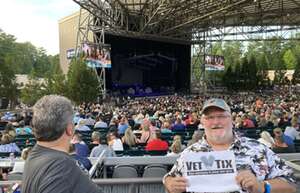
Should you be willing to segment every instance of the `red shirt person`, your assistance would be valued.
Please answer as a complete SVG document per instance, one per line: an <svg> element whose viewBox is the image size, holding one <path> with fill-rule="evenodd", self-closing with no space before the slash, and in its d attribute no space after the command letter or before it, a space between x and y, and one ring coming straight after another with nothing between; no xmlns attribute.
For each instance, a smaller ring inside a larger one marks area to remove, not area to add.
<svg viewBox="0 0 300 193"><path fill-rule="evenodd" d="M161 137L161 132L158 130L156 130L154 134L153 132L154 137L151 141L150 140L146 146L146 150L149 151L155 150L160 151L168 150L168 144L167 142L162 140Z"/></svg>

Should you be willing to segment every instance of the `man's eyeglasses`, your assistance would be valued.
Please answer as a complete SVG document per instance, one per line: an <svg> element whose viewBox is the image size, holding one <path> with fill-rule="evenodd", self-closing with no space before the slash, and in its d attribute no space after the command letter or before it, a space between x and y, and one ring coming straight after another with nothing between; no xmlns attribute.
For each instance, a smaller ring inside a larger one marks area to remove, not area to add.
<svg viewBox="0 0 300 193"><path fill-rule="evenodd" d="M217 115L213 116L204 116L204 119L210 121L215 119L220 120L225 120L225 119L230 117L230 115Z"/></svg>

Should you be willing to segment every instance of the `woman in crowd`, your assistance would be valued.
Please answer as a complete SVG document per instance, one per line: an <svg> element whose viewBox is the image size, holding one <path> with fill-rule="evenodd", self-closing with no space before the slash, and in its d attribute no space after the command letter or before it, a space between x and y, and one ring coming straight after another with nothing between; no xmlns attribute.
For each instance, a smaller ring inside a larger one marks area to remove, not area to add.
<svg viewBox="0 0 300 193"><path fill-rule="evenodd" d="M133 133L131 127L128 127L126 130L124 135L121 140L122 140L124 150L131 149L131 148L136 146L137 142L137 138L136 137Z"/></svg>
<svg viewBox="0 0 300 193"><path fill-rule="evenodd" d="M151 133L148 125L146 125L142 124L141 127L142 130L140 139L138 139L138 143L148 143L148 142L151 138Z"/></svg>
<svg viewBox="0 0 300 193"><path fill-rule="evenodd" d="M180 154L182 152L183 148L181 141L181 136L179 135L175 135L173 139L173 142L170 148L171 152L168 153L167 156L176 156Z"/></svg>
<svg viewBox="0 0 300 193"><path fill-rule="evenodd" d="M115 151L122 151L124 150L122 141L120 141L122 140L118 138L116 133L112 132L108 134L108 145Z"/></svg>

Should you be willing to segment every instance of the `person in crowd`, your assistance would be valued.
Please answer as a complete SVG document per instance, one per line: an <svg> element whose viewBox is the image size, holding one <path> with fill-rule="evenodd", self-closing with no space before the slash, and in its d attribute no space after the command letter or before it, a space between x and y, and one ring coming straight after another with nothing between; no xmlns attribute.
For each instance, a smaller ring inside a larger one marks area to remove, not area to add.
<svg viewBox="0 0 300 193"><path fill-rule="evenodd" d="M120 135L124 135L125 132L129 126L128 123L127 118L124 116L123 116L120 121L118 127L118 134Z"/></svg>
<svg viewBox="0 0 300 193"><path fill-rule="evenodd" d="M92 115L93 114L89 113L86 115L85 124L85 125L89 127L93 127L95 123L95 121L92 117Z"/></svg>
<svg viewBox="0 0 300 193"><path fill-rule="evenodd" d="M273 138L268 131L264 131L260 133L260 138L258 140L259 142L265 145L270 148L273 148L275 146L275 142Z"/></svg>
<svg viewBox="0 0 300 193"><path fill-rule="evenodd" d="M91 141L88 145L89 149L91 150L95 147L99 145L101 141L101 136L100 132L96 131L94 131L93 133L92 131L91 137Z"/></svg>
<svg viewBox="0 0 300 193"><path fill-rule="evenodd" d="M179 135L175 135L173 141L173 142L170 148L171 152L168 153L167 156L177 156L181 153L183 148L182 145L181 140L181 136Z"/></svg>
<svg viewBox="0 0 300 193"><path fill-rule="evenodd" d="M23 161L18 161L14 163L13 170L9 173L11 174L20 173L18 174L23 174L25 161L26 161L28 157L30 152L31 152L32 148L33 147L26 147L28 148L24 148L22 151L21 156L21 160Z"/></svg>
<svg viewBox="0 0 300 193"><path fill-rule="evenodd" d="M151 133L152 131L152 133L157 130L159 129L156 125L156 119L152 117L152 119L151 117L149 121L150 123L149 129Z"/></svg>
<svg viewBox="0 0 300 193"><path fill-rule="evenodd" d="M300 132L297 130L299 130L299 126L298 121L294 119L294 120L291 121L291 126L287 126L284 132L284 136L285 135L289 137L294 141L296 139L300 139Z"/></svg>
<svg viewBox="0 0 300 193"><path fill-rule="evenodd" d="M90 157L99 157L104 150L105 152L105 157L115 157L116 155L113 149L109 146L101 141L101 136L99 132L95 131L92 134L92 136L93 144L97 145L93 147L90 154Z"/></svg>
<svg viewBox="0 0 300 193"><path fill-rule="evenodd" d="M282 139L284 143L286 143L288 146L293 147L294 145L293 139L283 133L281 128L278 127L273 130L275 141L276 143L276 139Z"/></svg>
<svg viewBox="0 0 300 193"><path fill-rule="evenodd" d="M242 117L243 124L243 128L247 129L248 128L255 128L255 124L254 123L250 118L248 114L244 114Z"/></svg>
<svg viewBox="0 0 300 193"><path fill-rule="evenodd" d="M30 127L26 126L25 125L25 121L23 120L21 120L18 125L18 127L14 130L16 131L16 135L27 135L32 134L32 129Z"/></svg>
<svg viewBox="0 0 300 193"><path fill-rule="evenodd" d="M10 152L14 153L17 152L21 152L19 147L18 147L14 141L14 137L13 137L7 133L4 133L1 138L0 147L0 152L5 152L9 153Z"/></svg>
<svg viewBox="0 0 300 193"><path fill-rule="evenodd" d="M126 150L131 149L131 148L136 146L137 144L137 139L135 135L134 135L132 130L131 127L128 127L125 132L124 136L121 138L123 145L124 150Z"/></svg>
<svg viewBox="0 0 300 193"><path fill-rule="evenodd" d="M82 139L82 135L79 132L75 131L75 132L72 139L72 144L74 144L75 148L76 154L83 157L88 157L89 153L89 148Z"/></svg>
<svg viewBox="0 0 300 193"><path fill-rule="evenodd" d="M293 171L274 153L269 148L255 140L243 137L241 138L234 134L231 113L231 109L223 99L213 98L206 101L202 109L201 123L203 124L205 131L204 137L198 142L190 146L183 151L171 170L163 179L163 182L168 192L173 193L184 192L189 183L185 177L183 177L183 161L182 156L191 152L208 152L228 150L233 151L236 161L237 171L236 182L241 188L241 192L256 193L271 189L271 192L286 192L284 193L296 192L296 182L293 176ZM248 149L247 154L243 153L242 149Z"/></svg>
<svg viewBox="0 0 300 193"><path fill-rule="evenodd" d="M74 118L73 119L73 123L76 125L78 125L80 119L83 119L80 117L80 113L78 112L76 112Z"/></svg>
<svg viewBox="0 0 300 193"><path fill-rule="evenodd" d="M256 119L257 121L258 127L267 127L267 123L268 123L264 113L262 113L259 117L258 115Z"/></svg>
<svg viewBox="0 0 300 193"><path fill-rule="evenodd" d="M274 147L275 148L288 148L288 146L284 141L284 140L283 136L279 134L275 134Z"/></svg>
<svg viewBox="0 0 300 193"><path fill-rule="evenodd" d="M6 134L7 134L13 139L15 139L16 135L16 131L12 123L10 121L5 127L5 129L3 133Z"/></svg>
<svg viewBox="0 0 300 193"><path fill-rule="evenodd" d="M142 129L141 136L139 140L138 138L138 143L148 143L151 138L151 132L148 125L142 124L140 128Z"/></svg>
<svg viewBox="0 0 300 193"><path fill-rule="evenodd" d="M51 193L55 192L60 193L65 192L80 193L84 192L95 193L102 192L101 188L92 182L87 175L84 174L69 155L69 145L73 135L74 129L73 120L73 109L71 101L64 97L56 95L49 95L43 97L37 101L33 108L33 117L32 121L33 129L33 133L37 141L25 163L21 191L23 193L31 193L36 192Z"/></svg>
<svg viewBox="0 0 300 193"><path fill-rule="evenodd" d="M204 132L201 130L195 130L192 136L192 139L189 141L187 146L189 146L193 145L193 144L198 142L203 136Z"/></svg>
<svg viewBox="0 0 300 193"><path fill-rule="evenodd" d="M170 121L169 123L169 120L165 120L162 125L161 132L162 133L172 133Z"/></svg>
<svg viewBox="0 0 300 193"><path fill-rule="evenodd" d="M96 117L96 122L94 126L94 128L107 128L108 127L107 123L102 120L100 116Z"/></svg>
<svg viewBox="0 0 300 193"><path fill-rule="evenodd" d="M161 133L158 129L157 132L156 130L154 134L153 132L153 136L154 138L150 140L147 144L145 148L148 151L153 151L151 150L160 151L165 151L163 150L167 151L169 147L168 148L168 144L167 142L162 140L161 137Z"/></svg>
<svg viewBox="0 0 300 193"><path fill-rule="evenodd" d="M177 117L175 123L172 128L172 131L176 132L179 131L180 132L181 131L185 131L185 126L182 122L181 118Z"/></svg>
<svg viewBox="0 0 300 193"><path fill-rule="evenodd" d="M80 119L78 125L76 125L75 130L78 131L90 131L91 130L86 124L86 120L84 119Z"/></svg>
<svg viewBox="0 0 300 193"><path fill-rule="evenodd" d="M78 155L75 151L75 146L74 144L70 144L70 146L69 153L74 160L76 160L77 165L83 170L83 171L88 172L89 170L92 166L91 162L90 161L87 157L85 157Z"/></svg>
<svg viewBox="0 0 300 193"><path fill-rule="evenodd" d="M108 145L115 151L122 151L124 150L123 145L123 144L120 138L118 138L116 133L112 132L108 134Z"/></svg>

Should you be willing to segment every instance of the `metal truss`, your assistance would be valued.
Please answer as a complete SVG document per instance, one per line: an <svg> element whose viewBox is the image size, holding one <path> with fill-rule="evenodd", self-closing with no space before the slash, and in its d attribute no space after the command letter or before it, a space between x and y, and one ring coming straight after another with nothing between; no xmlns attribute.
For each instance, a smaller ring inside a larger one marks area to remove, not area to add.
<svg viewBox="0 0 300 193"><path fill-rule="evenodd" d="M230 41L234 40L241 41L255 41L265 39L271 40L273 36L280 37L284 40L293 39L292 34L300 30L300 0L72 0L88 11L95 21L94 25L90 25L89 29L96 35L101 31L112 34L121 36L157 40L161 40L174 43L180 43L193 45L200 48L214 41Z"/></svg>
<svg viewBox="0 0 300 193"><path fill-rule="evenodd" d="M88 45L100 48L100 47L105 46L104 41L105 43L104 36L104 28L99 29L97 24L101 24L101 23L98 18L92 17L94 16L90 14L85 11L85 10L81 8L80 10L79 17L79 22L77 35L76 48L75 54L76 58L80 57L80 54L82 51L83 44L88 44ZM96 68L94 68L94 72L96 73L99 86L100 94L102 98L106 98L105 68L101 67L99 74Z"/></svg>
<svg viewBox="0 0 300 193"><path fill-rule="evenodd" d="M193 39L193 34L213 29L220 29L230 27L248 26L253 27L284 26L293 26L299 29L300 21L300 0L207 0L73 0L95 17L105 24L104 26L121 34L133 36L144 36L151 35L163 38L167 37L190 41ZM243 32L246 34L247 30ZM252 33L250 29L249 33Z"/></svg>

